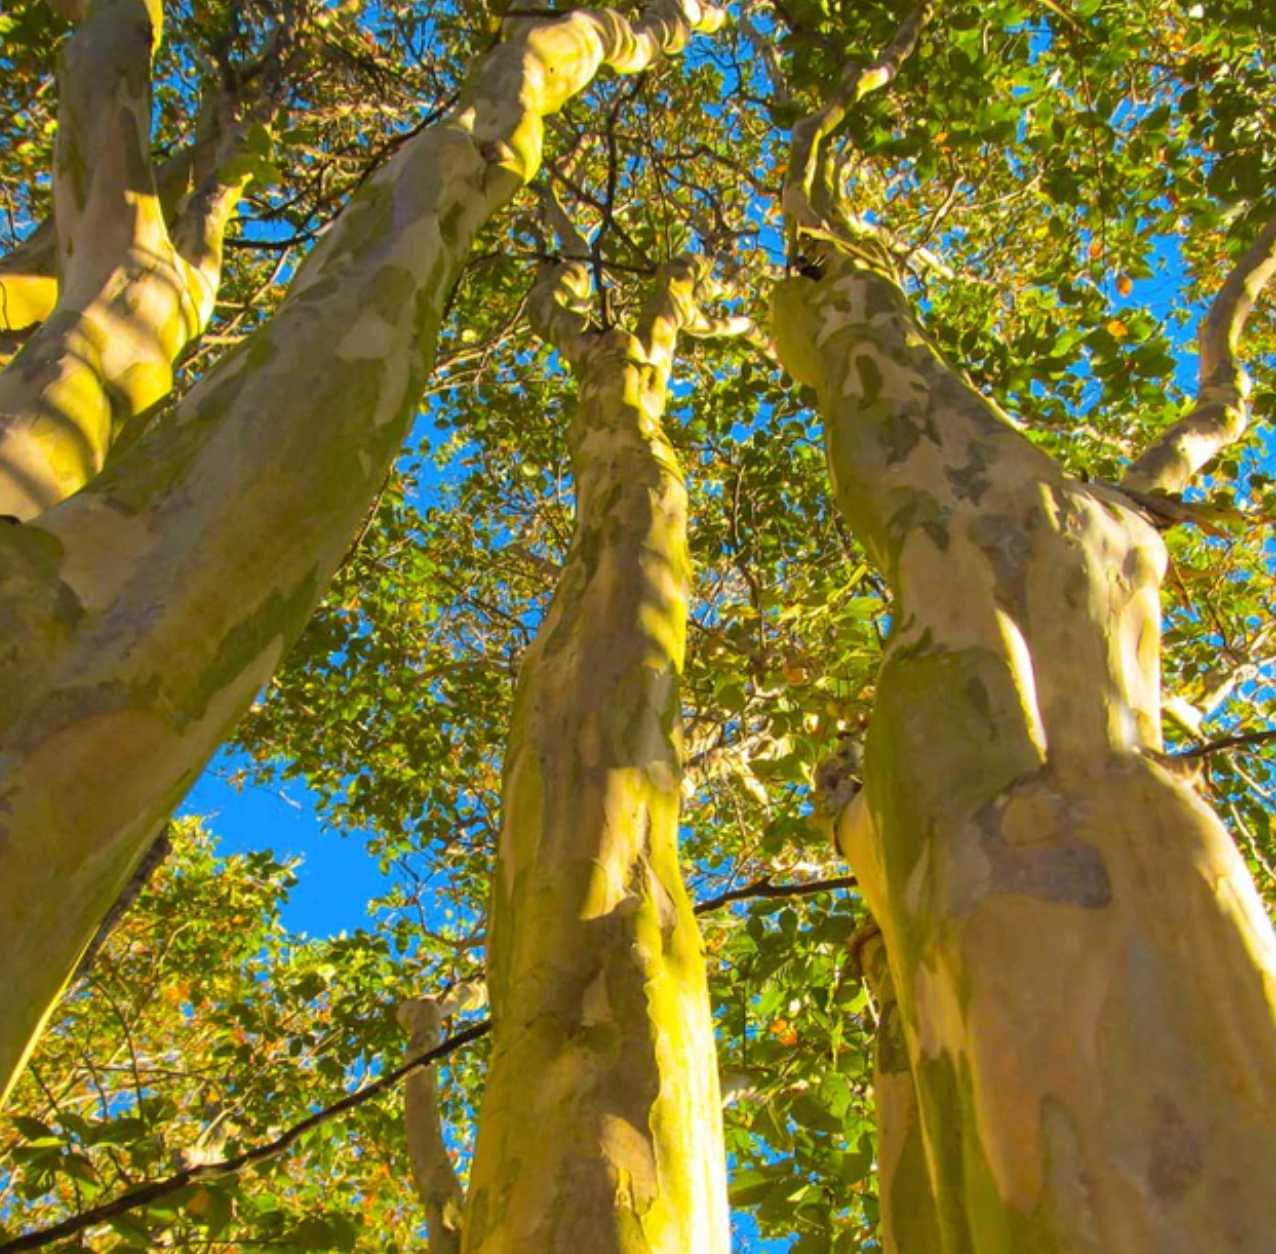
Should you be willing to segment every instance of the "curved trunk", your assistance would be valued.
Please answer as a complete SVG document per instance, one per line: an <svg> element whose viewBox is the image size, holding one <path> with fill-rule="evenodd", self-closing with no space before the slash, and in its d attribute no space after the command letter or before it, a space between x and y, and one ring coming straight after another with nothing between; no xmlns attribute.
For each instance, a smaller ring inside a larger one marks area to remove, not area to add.
<svg viewBox="0 0 1276 1254"><path fill-rule="evenodd" d="M577 522L569 556L544 624L524 661L505 765L502 825L491 907L488 966L495 1044L481 1115L462 1247L470 1254L711 1254L728 1248L725 1174L714 1042L700 935L680 874L677 850L681 745L679 695L689 585L685 492L674 454L659 428L667 377L630 335L599 333L578 360L579 406L571 433L577 493Z"/></svg>
<svg viewBox="0 0 1276 1254"><path fill-rule="evenodd" d="M433 355L439 320L478 230L537 171L544 118L607 66L632 73L684 45L694 25L713 27L718 14L688 2L686 7L662 3L633 25L614 13L579 10L556 22L528 25L481 61L458 108L446 121L415 136L362 189L305 262L277 315L208 374L168 418L122 452L88 487L27 525L0 525L0 941L8 975L0 985L0 1083L6 1092L75 962L164 822L301 629L376 494L411 422Z"/></svg>
<svg viewBox="0 0 1276 1254"><path fill-rule="evenodd" d="M819 280L787 280L772 306L780 352L792 374L817 388L838 504L889 579L898 600L867 745L865 794L844 813L838 832L884 935L909 1051L944 1254L1055 1251L1119 1254L1257 1253L1270 1250L1276 1215L1276 943L1240 856L1220 823L1191 789L1159 766L1159 583L1165 559L1160 537L1118 492L1072 481L934 354L893 281L832 253Z"/></svg>

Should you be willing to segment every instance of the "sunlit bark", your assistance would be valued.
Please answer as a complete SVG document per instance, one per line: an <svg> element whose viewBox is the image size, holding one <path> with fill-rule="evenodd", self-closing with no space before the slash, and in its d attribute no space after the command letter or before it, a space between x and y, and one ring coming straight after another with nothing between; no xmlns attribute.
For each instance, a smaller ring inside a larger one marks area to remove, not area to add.
<svg viewBox="0 0 1276 1254"><path fill-rule="evenodd" d="M28 519L79 489L100 470L116 436L172 389L174 360L209 321L220 276L223 232L246 182L246 176L220 177L214 168L191 196L170 233L150 161L150 59L162 26L159 6L146 0L96 0L83 24L67 43L59 79L61 94L53 186L58 281L57 304L0 376L0 515ZM9 316L35 321L39 297L48 295L37 274L17 274L3 288L5 298L24 303ZM27 271L44 267L40 233L22 255ZM233 149L233 126L222 125L223 157Z"/></svg>
<svg viewBox="0 0 1276 1254"><path fill-rule="evenodd" d="M881 1208L882 1240L887 1254L939 1254L941 1248L938 1219L920 1114L919 1101L898 1001L884 944L874 924L874 934L859 948L859 966L871 990L878 1018L874 1054L873 1094L878 1123L877 1186Z"/></svg>
<svg viewBox="0 0 1276 1254"><path fill-rule="evenodd" d="M935 355L893 279L855 259L853 245L820 248L821 276L784 282L772 305L778 346L791 373L817 390L838 506L892 584L894 621L867 743L865 794L844 813L839 834L885 940L910 1057L944 1253L1044 1250L1138 1254L1268 1251L1276 1224L1276 942L1236 847L1201 798L1155 761L1160 746L1159 587L1166 554L1158 533L1121 493L1071 480ZM888 1204L910 1205L897 1187Z"/></svg>
<svg viewBox="0 0 1276 1254"><path fill-rule="evenodd" d="M728 1233L719 1092L702 944L678 864L680 749L679 677L683 661L689 581L686 494L676 457L660 427L676 333L694 318L694 266L671 269L639 335L586 328L589 281L582 265L544 283L533 298L533 320L572 362L580 397L570 433L578 513L571 548L546 618L523 663L505 766L503 817L492 892L488 962L495 1045L481 1112L463 1247L470 1254L709 1254L727 1249Z"/></svg>
<svg viewBox="0 0 1276 1254"><path fill-rule="evenodd" d="M414 1070L404 1081L404 1107L406 1138L413 1180L424 1210L430 1254L459 1254L464 1194L445 1139L434 1066ZM462 985L441 996L411 999L400 1004L397 1020L410 1034L407 1058L419 1058L436 1050L443 1041L443 1020L461 1010L477 1008L487 1001L484 982Z"/></svg>
<svg viewBox="0 0 1276 1254"><path fill-rule="evenodd" d="M0 525L0 944L8 972L0 988L0 1077L6 1091L75 961L157 831L304 624L400 447L433 357L439 319L478 230L537 170L544 118L590 82L600 67L635 73L721 19L715 11L664 1L632 24L615 13L581 10L547 24L522 21L479 63L458 105L445 121L418 134L367 182L302 267L277 315L205 377L168 417L119 454L88 487L26 525Z"/></svg>

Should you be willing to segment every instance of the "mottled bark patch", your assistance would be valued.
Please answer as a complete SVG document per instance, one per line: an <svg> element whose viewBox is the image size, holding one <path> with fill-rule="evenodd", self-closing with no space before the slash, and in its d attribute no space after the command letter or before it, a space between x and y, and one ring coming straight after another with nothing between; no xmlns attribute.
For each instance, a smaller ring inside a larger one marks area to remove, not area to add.
<svg viewBox="0 0 1276 1254"><path fill-rule="evenodd" d="M1097 849L1060 831L1067 820L1065 799L1042 792L1038 783L1030 792L1021 792L1007 804L999 800L985 807L974 821L989 868L988 891L1032 897L1041 900L1093 909L1105 908L1112 901L1112 889L1104 859Z"/></svg>
<svg viewBox="0 0 1276 1254"><path fill-rule="evenodd" d="M1027 604L1027 583L1029 570L1030 545L1026 529L1021 519L1006 515L982 515L972 520L970 527L970 537L987 558L994 571L998 600L1006 608L1021 612Z"/></svg>
<svg viewBox="0 0 1276 1254"><path fill-rule="evenodd" d="M954 491L959 498L978 505L983 496L991 486L991 480L988 474L991 464L986 447L978 442L972 442L969 449L970 459L964 466L946 469L945 474Z"/></svg>
<svg viewBox="0 0 1276 1254"><path fill-rule="evenodd" d="M1201 1175L1204 1165L1204 1156L1199 1138L1173 1100L1159 1093L1151 1098L1151 1121L1152 1127L1148 1181L1153 1192L1161 1200L1174 1201L1183 1195Z"/></svg>

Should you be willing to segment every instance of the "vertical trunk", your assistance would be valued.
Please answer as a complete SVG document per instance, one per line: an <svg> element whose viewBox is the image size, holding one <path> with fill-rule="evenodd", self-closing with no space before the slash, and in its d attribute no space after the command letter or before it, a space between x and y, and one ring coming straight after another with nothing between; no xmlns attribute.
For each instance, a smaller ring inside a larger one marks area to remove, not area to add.
<svg viewBox="0 0 1276 1254"><path fill-rule="evenodd" d="M936 1204L926 1153L918 1097L898 1002L885 948L878 933L861 946L859 962L876 1004L878 1019L874 1056L873 1086L878 1125L877 1169L883 1243L886 1254L939 1254L941 1247Z"/></svg>
<svg viewBox="0 0 1276 1254"><path fill-rule="evenodd" d="M166 420L129 447L86 489L26 525L0 525L0 940L8 974L0 986L0 1085L6 1093L66 977L162 824L299 633L400 446L432 359L439 319L477 232L538 168L544 118L587 84L603 65L632 73L684 45L693 26L713 27L718 14L687 1L686 7L663 2L632 25L614 13L579 10L556 22L528 25L481 61L455 114L407 143L363 188L304 264L277 316L201 381Z"/></svg>
<svg viewBox="0 0 1276 1254"><path fill-rule="evenodd" d="M506 757L502 829L493 885L488 963L495 1046L481 1116L464 1233L468 1254L711 1254L727 1249L725 1179L714 1041L700 936L678 863L680 748L679 679L683 658L689 573L685 490L673 452L660 429L670 342L652 351L627 334L598 333L576 360L580 404L571 431L578 516L571 549L546 620L524 662Z"/></svg>
<svg viewBox="0 0 1276 1254"><path fill-rule="evenodd" d="M868 741L864 800L847 810L839 832L884 935L910 1057L944 1254L1050 1251L1159 1254L1267 1252L1276 1228L1276 944L1243 864L1226 832L1198 796L1159 767L1159 584L1165 552L1158 536L1119 493L1071 481L934 354L893 281L829 250L823 278L783 283L772 307L780 350L792 373L818 390L837 502L888 577L898 601Z"/></svg>

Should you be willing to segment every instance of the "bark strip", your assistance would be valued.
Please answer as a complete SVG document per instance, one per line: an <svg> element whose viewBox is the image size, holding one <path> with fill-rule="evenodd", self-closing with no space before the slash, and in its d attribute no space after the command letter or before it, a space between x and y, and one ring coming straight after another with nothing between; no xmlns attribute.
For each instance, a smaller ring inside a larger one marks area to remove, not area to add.
<svg viewBox="0 0 1276 1254"><path fill-rule="evenodd" d="M553 271L532 296L532 321L571 361L580 392L570 434L578 513L571 548L547 616L523 663L505 765L502 824L491 905L488 962L495 1046L481 1113L462 1248L469 1254L709 1254L726 1250L729 1234L716 1058L701 939L677 860L681 736L679 696L690 575L685 494L680 468L661 426L676 335L693 318L697 267L684 264L669 269L637 335L588 329L589 272L578 262Z"/></svg>
<svg viewBox="0 0 1276 1254"><path fill-rule="evenodd" d="M27 525L0 527L0 943L9 973L0 988L0 1083L6 1091L80 953L156 833L300 631L374 497L410 423L433 357L439 320L478 231L538 168L544 118L606 67L635 73L722 19L716 10L661 0L633 25L616 13L580 10L552 23L519 22L509 38L479 62L461 101L447 120L415 136L363 187L304 264L277 315L204 377L170 417L123 451L90 486Z"/></svg>

